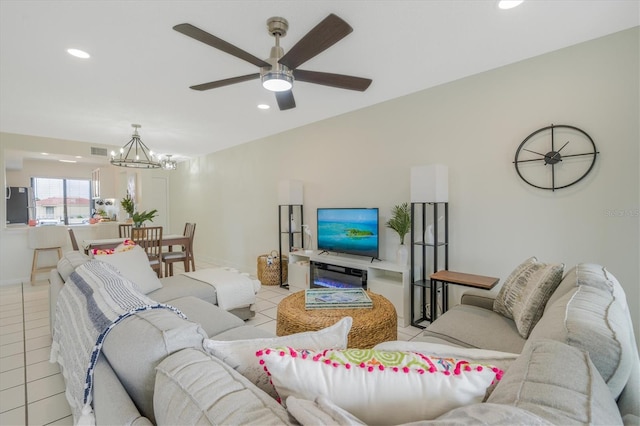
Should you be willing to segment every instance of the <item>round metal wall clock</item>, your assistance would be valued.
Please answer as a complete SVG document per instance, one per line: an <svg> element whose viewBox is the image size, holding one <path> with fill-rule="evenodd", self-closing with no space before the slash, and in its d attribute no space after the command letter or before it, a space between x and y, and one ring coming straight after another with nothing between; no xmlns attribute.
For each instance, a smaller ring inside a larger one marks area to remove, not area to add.
<svg viewBox="0 0 640 426"><path fill-rule="evenodd" d="M553 124L535 131L525 138L516 151L514 161L516 172L523 181L534 187L553 191L573 185L580 181L589 174L595 164L598 152L592 138L584 131L574 126Z"/></svg>

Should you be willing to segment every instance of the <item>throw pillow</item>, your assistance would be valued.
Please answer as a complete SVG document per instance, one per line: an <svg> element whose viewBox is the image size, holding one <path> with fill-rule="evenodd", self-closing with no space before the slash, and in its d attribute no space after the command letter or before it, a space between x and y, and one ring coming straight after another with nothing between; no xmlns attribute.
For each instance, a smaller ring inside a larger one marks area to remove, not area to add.
<svg viewBox="0 0 640 426"><path fill-rule="evenodd" d="M287 411L303 426L331 425L350 426L366 426L364 423L326 398L321 396L312 401L297 398L293 396L289 396L286 401Z"/></svg>
<svg viewBox="0 0 640 426"><path fill-rule="evenodd" d="M94 257L97 255L108 255L116 253L130 250L136 245L134 241L126 239L120 244L116 248L102 249L91 249L91 253Z"/></svg>
<svg viewBox="0 0 640 426"><path fill-rule="evenodd" d="M134 283L140 292L146 294L163 287L156 274L150 266L147 254L140 246L134 245L124 245L123 242L122 249L116 248L114 252L110 254L94 254L95 259L108 263L116 267L121 274L130 281Z"/></svg>
<svg viewBox="0 0 640 426"><path fill-rule="evenodd" d="M256 352L266 347L279 346L290 346L296 348L316 350L329 349L343 349L347 347L348 335L352 325L352 317L345 317L333 325L317 331L298 333L286 336L271 338L264 338L228 341L205 339L204 347L208 352L224 361L272 397L277 398L276 393L263 371L263 367L258 364L255 359Z"/></svg>
<svg viewBox="0 0 640 426"><path fill-rule="evenodd" d="M542 315L547 302L561 281L564 269L564 264L548 264L539 262L533 257L528 259L520 265L512 272L503 285L494 302L493 310L508 318L513 319L520 335L526 339Z"/></svg>
<svg viewBox="0 0 640 426"><path fill-rule="evenodd" d="M318 351L281 347L267 348L257 352L260 364L264 366L282 401L291 396L312 401L321 395L367 424L398 424L435 418L457 407L482 401L487 388L495 381L501 378L503 371L496 367L469 362L461 359L436 357L410 352L379 351L371 349L324 350Z"/></svg>

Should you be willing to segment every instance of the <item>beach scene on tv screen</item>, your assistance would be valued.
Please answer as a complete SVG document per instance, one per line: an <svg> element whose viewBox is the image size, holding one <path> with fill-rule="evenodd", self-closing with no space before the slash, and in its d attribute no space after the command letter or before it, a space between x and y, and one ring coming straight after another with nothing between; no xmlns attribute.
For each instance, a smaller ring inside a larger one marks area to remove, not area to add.
<svg viewBox="0 0 640 426"><path fill-rule="evenodd" d="M348 253L370 257L378 257L378 209L318 209L318 249L323 250Z"/></svg>

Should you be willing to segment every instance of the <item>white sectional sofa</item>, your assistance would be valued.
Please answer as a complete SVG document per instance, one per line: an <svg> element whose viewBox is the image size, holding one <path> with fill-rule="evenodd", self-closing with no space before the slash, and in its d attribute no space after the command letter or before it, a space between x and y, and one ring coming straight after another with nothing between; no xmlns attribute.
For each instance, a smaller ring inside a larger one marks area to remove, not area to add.
<svg viewBox="0 0 640 426"><path fill-rule="evenodd" d="M484 296L470 295L435 321L417 342L385 342L378 349L400 347L420 352L430 345L445 345L455 351L487 350L514 353L501 378L481 401L448 410L432 419L416 419L417 424L620 424L638 424L640 419L639 360L623 290L613 276L600 265L578 265L568 272L549 300L541 318L526 339L519 337L514 322L492 311L493 302ZM188 316L184 320L166 309L137 313L114 328L106 339L95 372L93 401L96 423L105 425L146 424L184 425L203 424L365 424L326 395L317 398L289 397L286 408L265 391L265 378L258 380L230 356L215 356L208 346L211 341L238 341L238 357L254 351L246 348L264 345L314 345L338 348L345 344L348 330L343 324L330 331L312 333L311 343L301 343L300 335L284 341L256 328L244 325L242 320L205 300L195 291L185 287L185 294L168 301ZM417 404L429 404L412 389L406 389L402 397ZM52 287L59 291L61 275L54 271ZM362 391L375 394L375 387ZM395 424L387 418L381 424Z"/></svg>

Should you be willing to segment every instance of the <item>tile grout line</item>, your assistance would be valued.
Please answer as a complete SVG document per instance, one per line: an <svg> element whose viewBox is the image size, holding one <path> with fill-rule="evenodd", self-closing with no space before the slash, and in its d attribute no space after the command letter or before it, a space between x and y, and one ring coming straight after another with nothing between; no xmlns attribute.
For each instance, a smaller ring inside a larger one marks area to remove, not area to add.
<svg viewBox="0 0 640 426"><path fill-rule="evenodd" d="M25 309L24 286L24 282L21 282L21 286L22 314L22 322L23 328L22 332L23 336L23 360L24 366L23 370L24 394L24 407L25 425L29 425L28 416L28 400L27 377L27 362L26 339L26 324Z"/></svg>

